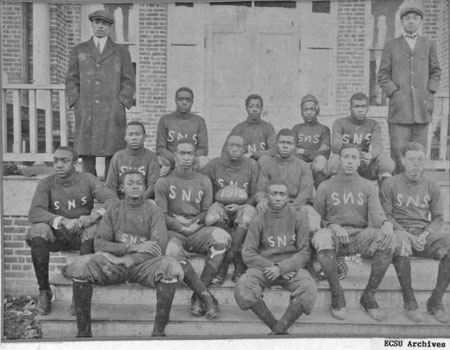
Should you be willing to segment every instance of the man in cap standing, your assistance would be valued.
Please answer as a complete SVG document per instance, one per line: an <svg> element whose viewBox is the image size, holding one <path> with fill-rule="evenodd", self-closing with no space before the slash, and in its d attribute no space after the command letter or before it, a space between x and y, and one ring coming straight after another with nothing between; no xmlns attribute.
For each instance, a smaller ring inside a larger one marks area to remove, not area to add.
<svg viewBox="0 0 450 350"><path fill-rule="evenodd" d="M124 139L126 124L125 108L131 108L135 89L135 74L130 55L126 48L114 42L108 36L115 18L106 11L99 10L89 14L93 32L91 39L76 46L73 50L70 57L66 79L66 91L69 108L74 108L75 116L75 133L76 151L82 157L83 171L96 175L96 157L105 157L105 174L107 174L110 159L114 153L126 147Z"/></svg>
<svg viewBox="0 0 450 350"><path fill-rule="evenodd" d="M423 8L413 1L404 3L399 12L404 34L386 44L382 56L378 73L378 82L389 99L388 124L390 139L391 156L396 164L395 173L400 173L404 168L401 162L401 149L409 142L416 141L427 147L427 141L428 127L431 120L434 103L434 95L437 91L439 86L441 70L439 64L435 44L426 38L417 34L423 19Z"/></svg>

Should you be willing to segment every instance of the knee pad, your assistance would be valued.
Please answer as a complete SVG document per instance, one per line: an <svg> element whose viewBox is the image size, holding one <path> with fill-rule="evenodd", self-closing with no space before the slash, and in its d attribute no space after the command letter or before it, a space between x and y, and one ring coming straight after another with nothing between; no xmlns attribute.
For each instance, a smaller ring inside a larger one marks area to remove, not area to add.
<svg viewBox="0 0 450 350"><path fill-rule="evenodd" d="M165 255L176 259L180 259L184 258L183 249L177 242L172 239L168 242L165 252Z"/></svg>
<svg viewBox="0 0 450 350"><path fill-rule="evenodd" d="M314 234L312 239L311 242L313 246L318 252L325 249L334 249L334 245L332 236L333 232L329 229L320 229Z"/></svg>
<svg viewBox="0 0 450 350"><path fill-rule="evenodd" d="M211 233L212 236L215 242L216 243L212 246L224 245L222 246L226 247L230 244L231 240L231 237L229 233L222 229L216 227Z"/></svg>
<svg viewBox="0 0 450 350"><path fill-rule="evenodd" d="M255 207L249 205L245 205L241 213L237 217L235 221L236 225L245 229L247 229L248 228L250 223L253 219L256 216L257 212Z"/></svg>
<svg viewBox="0 0 450 350"><path fill-rule="evenodd" d="M213 212L208 213L206 217L205 218L205 225L208 226L212 226L216 223L220 221L221 221L222 218L220 214L216 211L211 211Z"/></svg>
<svg viewBox="0 0 450 350"><path fill-rule="evenodd" d="M52 241L55 239L51 228L48 224L41 223L35 224L34 224L27 233L26 236L26 240L29 245L32 239L37 237L41 238L45 240Z"/></svg>

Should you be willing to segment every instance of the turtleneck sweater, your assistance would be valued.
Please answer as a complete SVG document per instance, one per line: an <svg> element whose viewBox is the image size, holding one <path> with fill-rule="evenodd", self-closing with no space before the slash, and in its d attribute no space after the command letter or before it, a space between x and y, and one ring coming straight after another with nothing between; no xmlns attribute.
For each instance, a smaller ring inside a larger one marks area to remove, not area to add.
<svg viewBox="0 0 450 350"><path fill-rule="evenodd" d="M233 135L238 135L242 137L244 141L244 145L245 153L254 153L254 158L259 159L262 154L269 154L270 151L274 151L276 144L276 134L272 124L261 119L254 120L248 116L246 120L238 124L233 128L228 136ZM222 148L222 154L226 153L225 152L226 143Z"/></svg>
<svg viewBox="0 0 450 350"><path fill-rule="evenodd" d="M142 173L146 180L146 190L144 194L144 199L154 198L154 187L156 182L159 177L160 168L158 160L155 153L143 147L139 149L135 150L127 147L126 149L116 152L111 160L106 182L107 186L118 193L120 198L123 198L123 192L120 191L120 177L126 172L132 170L138 171Z"/></svg>
<svg viewBox="0 0 450 350"><path fill-rule="evenodd" d="M254 205L254 196L256 192L256 186L259 170L258 164L255 160L244 157L238 160L232 160L226 153L219 157L214 159L208 163L204 173L211 180L213 188L213 196L215 196L218 191L231 184L236 186L246 191L248 198L247 204Z"/></svg>
<svg viewBox="0 0 450 350"><path fill-rule="evenodd" d="M302 212L294 211L289 204L281 210L274 210L268 207L264 213L258 214L250 224L243 247L243 258L248 267L262 269L278 264L282 275L306 267L310 259L309 226L307 216Z"/></svg>
<svg viewBox="0 0 450 350"><path fill-rule="evenodd" d="M284 160L277 153L275 157L267 158L264 162L260 162L260 171L257 184L257 188L256 201L259 202L263 198L267 198L266 187L270 180L274 178L280 178L287 183L290 200L295 208L298 208L306 204L312 200L314 187L312 173L310 165L303 161L292 155Z"/></svg>
<svg viewBox="0 0 450 350"><path fill-rule="evenodd" d="M332 136L331 149L333 153L338 154L342 148L343 144L349 143L359 145L362 152L368 152L370 145L372 154L376 157L383 152L383 147L381 135L381 129L379 123L372 119L366 119L361 121L351 116L338 119L333 123L332 130Z"/></svg>
<svg viewBox="0 0 450 350"><path fill-rule="evenodd" d="M189 219L199 220L199 223L203 223L209 207L211 206L213 198L211 182L208 177L204 175L191 170L185 173L175 169L168 176L159 178L156 183L155 190L156 203L165 215L166 219L167 229L174 231L178 231L183 227L174 217L174 215L182 216Z"/></svg>
<svg viewBox="0 0 450 350"><path fill-rule="evenodd" d="M176 146L180 140L185 140L193 142L196 146L195 156L208 156L208 138L205 120L200 116L189 112L184 114L177 111L163 116L162 116L158 123L156 142L156 153L168 159L173 163L174 159L173 154L176 150Z"/></svg>
<svg viewBox="0 0 450 350"><path fill-rule="evenodd" d="M363 178L357 174L347 176L340 171L337 175L322 183L317 190L315 202L315 208L322 218L322 227L326 227L330 224L337 224L343 227L356 228L368 228L370 216L371 227L380 228L386 217L381 206L377 189L375 185L370 181Z"/></svg>
<svg viewBox="0 0 450 350"><path fill-rule="evenodd" d="M29 219L33 224L40 223L45 223L53 226L54 220L59 217L63 217L69 219L76 219L83 215L90 215L94 205L94 199L104 204L97 207L94 210L105 210L109 204L117 199L116 195L102 183L94 175L87 173L81 173L73 170L67 178L60 178L56 174L48 176L40 181L38 185L31 204L29 212Z"/></svg>
<svg viewBox="0 0 450 350"><path fill-rule="evenodd" d="M316 118L315 120L295 125L292 130L296 133L296 147L304 150L304 154L297 154L298 157L306 162L312 162L318 155L322 155L328 159L330 154L330 129L326 126L319 123ZM322 145L326 145L328 149L319 151L319 149Z"/></svg>
<svg viewBox="0 0 450 350"><path fill-rule="evenodd" d="M99 251L108 252L116 256L121 256L126 255L129 244L139 244L149 240L154 241L159 245L164 253L168 241L168 237L164 217L160 209L150 201L142 198L135 200L130 200L126 198L111 205L106 212L97 230L94 242L95 251ZM150 254L146 253L134 253L133 256L136 263L144 261L154 257Z"/></svg>
<svg viewBox="0 0 450 350"><path fill-rule="evenodd" d="M381 188L380 195L381 203L388 219L392 221L396 230L404 230L417 229L426 230L433 234L438 232L441 228L443 224L443 196L441 193L440 186L434 181L422 175L416 181L410 180L404 172L384 181Z"/></svg>

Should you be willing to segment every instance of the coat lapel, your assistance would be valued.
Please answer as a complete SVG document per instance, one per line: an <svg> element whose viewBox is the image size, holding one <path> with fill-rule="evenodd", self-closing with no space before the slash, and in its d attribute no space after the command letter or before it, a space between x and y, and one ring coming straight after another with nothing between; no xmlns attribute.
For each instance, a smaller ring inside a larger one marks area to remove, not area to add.
<svg viewBox="0 0 450 350"><path fill-rule="evenodd" d="M400 38L399 36L399 41L400 47L404 50L409 53L411 53L413 52L410 47L408 43L404 37L403 34ZM417 40L416 42L415 49L417 46Z"/></svg>
<svg viewBox="0 0 450 350"><path fill-rule="evenodd" d="M105 59L111 55L112 54L113 54L116 49L116 44L108 37L102 52L100 56L97 61L99 62Z"/></svg>

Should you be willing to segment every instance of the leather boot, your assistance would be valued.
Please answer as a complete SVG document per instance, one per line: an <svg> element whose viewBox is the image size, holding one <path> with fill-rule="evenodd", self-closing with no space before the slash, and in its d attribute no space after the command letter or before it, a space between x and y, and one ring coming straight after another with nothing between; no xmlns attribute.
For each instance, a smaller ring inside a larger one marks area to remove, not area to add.
<svg viewBox="0 0 450 350"><path fill-rule="evenodd" d="M220 312L217 299L213 296L209 290L204 291L201 296L205 307L206 319L210 320L217 317L220 313Z"/></svg>
<svg viewBox="0 0 450 350"><path fill-rule="evenodd" d="M236 253L233 260L234 266L234 271L231 278L232 282L237 282L237 281L245 272L247 268L242 258L242 251L240 250L236 252Z"/></svg>
<svg viewBox="0 0 450 350"><path fill-rule="evenodd" d="M428 313L433 315L439 322L444 323L450 323L450 316L446 311L443 305L442 300L444 294L450 283L450 256L446 255L440 262L438 270L437 282L431 296L427 302L427 309Z"/></svg>
<svg viewBox="0 0 450 350"><path fill-rule="evenodd" d="M194 292L191 298L191 313L197 316L202 316L206 313L205 307L201 298L202 293L207 290L203 283L198 276L193 268L191 263L187 260L183 260L179 262L183 270L184 274L184 278L183 280L186 285Z"/></svg>
<svg viewBox="0 0 450 350"><path fill-rule="evenodd" d="M411 265L409 257L396 256L393 258L393 262L400 285L401 286L404 303L404 307L406 312L406 316L410 319L415 322L420 322L424 319L418 309L418 306L411 283Z"/></svg>
<svg viewBox="0 0 450 350"><path fill-rule="evenodd" d="M272 330L275 325L277 324L277 320L276 319L265 303L264 300L260 299L251 307L251 309L257 316L260 320L261 320Z"/></svg>
<svg viewBox="0 0 450 350"><path fill-rule="evenodd" d="M51 305L52 293L50 289L49 278L49 272L48 274L49 265L50 253L48 241L47 241L40 237L33 237L29 242L31 253L32 261L36 277L38 282L39 288L39 298L36 310L39 314L44 315L48 315L51 311Z"/></svg>
<svg viewBox="0 0 450 350"><path fill-rule="evenodd" d="M168 323L171 309L176 290L177 284L176 282L168 283L161 280L156 286L156 298L157 296L156 310L154 328L153 327L152 337L166 336L165 332L165 328Z"/></svg>
<svg viewBox="0 0 450 350"><path fill-rule="evenodd" d="M41 315L46 315L50 313L51 311L51 300L53 296L51 290L49 289L47 290L40 290L38 303L36 308L37 312Z"/></svg>
<svg viewBox="0 0 450 350"><path fill-rule="evenodd" d="M273 328L273 335L283 335L287 334L287 331L292 324L303 314L303 308L302 304L298 303L294 303L291 301L288 306L285 312L277 323Z"/></svg>
<svg viewBox="0 0 450 350"><path fill-rule="evenodd" d="M92 337L91 326L91 303L93 291L93 286L90 282L85 282L73 281L73 295L75 303L76 309L76 317L78 333L77 334L77 338L84 337Z"/></svg>

